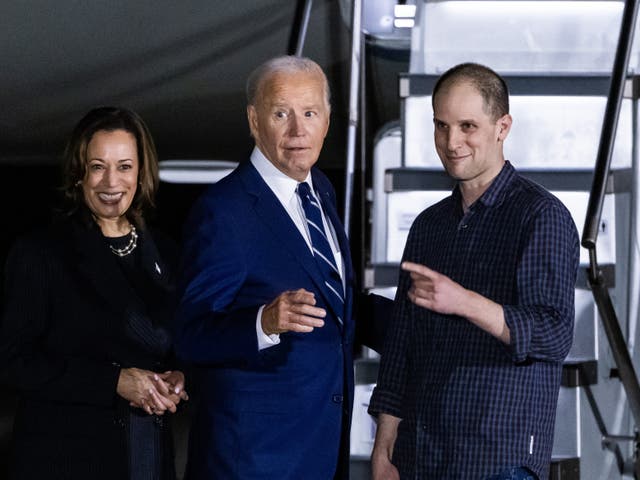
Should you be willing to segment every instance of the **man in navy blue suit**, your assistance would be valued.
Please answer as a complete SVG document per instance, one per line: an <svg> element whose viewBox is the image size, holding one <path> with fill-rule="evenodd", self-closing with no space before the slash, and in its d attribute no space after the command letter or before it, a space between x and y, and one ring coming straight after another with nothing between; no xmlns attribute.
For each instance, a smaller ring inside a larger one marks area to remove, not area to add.
<svg viewBox="0 0 640 480"><path fill-rule="evenodd" d="M192 425L187 472L188 479L327 479L348 477L348 444L353 388L353 322L354 280L347 238L336 211L334 190L327 179L315 166L329 127L330 95L327 79L319 66L308 58L278 57L263 64L252 73L247 84L249 126L256 145L249 159L227 177L209 188L196 204L186 225L183 294L176 321L176 349L183 361L199 366L201 399Z"/></svg>

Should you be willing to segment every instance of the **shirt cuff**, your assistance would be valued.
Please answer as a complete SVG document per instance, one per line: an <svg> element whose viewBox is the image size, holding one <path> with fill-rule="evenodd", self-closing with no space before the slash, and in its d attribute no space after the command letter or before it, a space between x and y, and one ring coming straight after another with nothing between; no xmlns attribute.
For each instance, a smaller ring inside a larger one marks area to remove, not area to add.
<svg viewBox="0 0 640 480"><path fill-rule="evenodd" d="M507 305L503 305L505 322L510 332L510 342L509 349L512 359L516 363L520 363L525 361L528 357L530 351L531 345L532 330L533 318L525 309Z"/></svg>
<svg viewBox="0 0 640 480"><path fill-rule="evenodd" d="M402 408L403 400L402 396L394 392L382 389L378 386L376 386L371 397L368 409L368 413L376 418L381 413L389 414L398 418L402 418Z"/></svg>
<svg viewBox="0 0 640 480"><path fill-rule="evenodd" d="M258 343L258 351L271 347L280 343L280 339L279 334L272 334L268 335L263 331L261 322L262 312L266 305L262 305L259 309L257 313L256 324L256 331Z"/></svg>

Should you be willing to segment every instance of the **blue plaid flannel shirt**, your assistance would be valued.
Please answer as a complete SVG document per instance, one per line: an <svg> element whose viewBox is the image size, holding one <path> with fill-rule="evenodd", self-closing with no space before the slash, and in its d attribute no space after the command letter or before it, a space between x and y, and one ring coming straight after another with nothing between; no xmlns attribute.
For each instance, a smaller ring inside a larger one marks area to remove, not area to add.
<svg viewBox="0 0 640 480"><path fill-rule="evenodd" d="M572 343L574 316L574 291L579 259L579 240L576 227L568 211L559 200L537 184L517 174L508 161L487 190L464 216L457 186L450 196L422 212L411 227L403 259L423 264L502 305L512 344L507 346L461 317L438 314L412 304L406 296L411 283L408 274L401 272L393 316L381 359L379 378L368 409L371 414L386 413L401 418L393 458L402 478L478 480L511 466L524 466L536 473L541 480L548 479L556 409L562 365Z"/></svg>

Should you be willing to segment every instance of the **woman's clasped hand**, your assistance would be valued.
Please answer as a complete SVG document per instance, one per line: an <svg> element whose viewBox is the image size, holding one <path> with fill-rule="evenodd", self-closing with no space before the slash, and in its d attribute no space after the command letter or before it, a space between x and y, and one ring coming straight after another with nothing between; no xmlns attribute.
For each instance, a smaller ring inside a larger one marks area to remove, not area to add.
<svg viewBox="0 0 640 480"><path fill-rule="evenodd" d="M172 413L176 412L179 403L189 398L184 386L185 381L183 373L179 371L167 371L163 373L158 373L137 368L123 368L120 373L117 388L117 394L129 401L132 407L140 408L149 414L162 415L168 410Z"/></svg>

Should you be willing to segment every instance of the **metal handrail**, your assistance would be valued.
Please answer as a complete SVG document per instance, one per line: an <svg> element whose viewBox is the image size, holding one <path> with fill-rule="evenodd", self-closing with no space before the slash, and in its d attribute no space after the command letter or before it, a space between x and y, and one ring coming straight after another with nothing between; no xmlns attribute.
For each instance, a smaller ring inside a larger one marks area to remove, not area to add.
<svg viewBox="0 0 640 480"><path fill-rule="evenodd" d="M296 10L291 32L287 51L289 55L293 55L298 57L302 56L304 46L313 2L313 0L299 0L296 7Z"/></svg>
<svg viewBox="0 0 640 480"><path fill-rule="evenodd" d="M350 75L349 94L349 121L347 135L347 144L345 178L344 221L344 227L348 237L350 234L352 202L354 180L356 148L356 138L359 116L358 106L359 98L359 79L361 67L361 55L362 33L361 27L362 15L362 0L354 0L352 6L351 29Z"/></svg>
<svg viewBox="0 0 640 480"><path fill-rule="evenodd" d="M602 210L610 169L615 137L628 67L638 10L638 0L625 0L619 38L613 68L609 94L606 105L593 179L581 243L589 252L590 267L589 272L589 281L605 332L611 349L636 427L640 429L640 385L610 297L607 285L597 261L596 244L601 218Z"/></svg>

